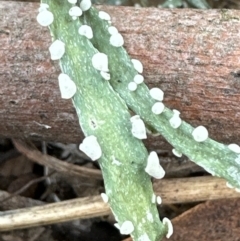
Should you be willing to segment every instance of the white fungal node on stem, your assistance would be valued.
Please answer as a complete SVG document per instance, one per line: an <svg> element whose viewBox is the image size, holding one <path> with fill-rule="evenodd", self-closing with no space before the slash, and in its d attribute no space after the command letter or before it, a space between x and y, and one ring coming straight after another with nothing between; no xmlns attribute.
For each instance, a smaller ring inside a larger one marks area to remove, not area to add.
<svg viewBox="0 0 240 241"><path fill-rule="evenodd" d="M164 92L159 88L155 88L157 87L153 88L149 90L150 96L154 99L158 101L162 101L164 96Z"/></svg>
<svg viewBox="0 0 240 241"><path fill-rule="evenodd" d="M77 2L77 0L68 0L68 2L72 4L76 4Z"/></svg>
<svg viewBox="0 0 240 241"><path fill-rule="evenodd" d="M37 21L40 25L45 27L51 25L53 23L54 17L52 13L46 9L41 9L41 6L40 8L41 10L37 16Z"/></svg>
<svg viewBox="0 0 240 241"><path fill-rule="evenodd" d="M177 157L182 157L182 153L175 149L172 149L172 153Z"/></svg>
<svg viewBox="0 0 240 241"><path fill-rule="evenodd" d="M110 74L106 72L102 71L100 73L102 77L106 80L110 80Z"/></svg>
<svg viewBox="0 0 240 241"><path fill-rule="evenodd" d="M199 126L197 127L193 130L192 135L195 141L199 142L203 142L203 141L207 140L208 136L208 130L203 126Z"/></svg>
<svg viewBox="0 0 240 241"><path fill-rule="evenodd" d="M226 182L226 186L231 189L234 188L229 182Z"/></svg>
<svg viewBox="0 0 240 241"><path fill-rule="evenodd" d="M91 0L82 0L80 4L80 9L81 7L82 11L86 11L90 9L92 5Z"/></svg>
<svg viewBox="0 0 240 241"><path fill-rule="evenodd" d="M124 40L121 34L120 33L116 33L118 34L111 35L110 40L110 44L115 47L119 47L123 46L124 42Z"/></svg>
<svg viewBox="0 0 240 241"><path fill-rule="evenodd" d="M129 235L130 234L134 231L134 227L132 222L130 221L127 221L123 222L123 223L120 228L120 233L125 235Z"/></svg>
<svg viewBox="0 0 240 241"><path fill-rule="evenodd" d="M69 99L73 97L77 90L76 84L74 83L68 75L61 73L58 78L59 85L61 96L64 99Z"/></svg>
<svg viewBox="0 0 240 241"><path fill-rule="evenodd" d="M109 71L108 66L108 56L106 54L102 53L96 53L92 58L92 63L94 68L100 71L108 72Z"/></svg>
<svg viewBox="0 0 240 241"><path fill-rule="evenodd" d="M118 31L116 27L112 26L110 26L109 28L108 26L108 31L110 35L113 35L118 34Z"/></svg>
<svg viewBox="0 0 240 241"><path fill-rule="evenodd" d="M172 117L170 118L169 122L172 127L172 128L176 129L181 125L182 121L179 115L180 115L180 112L176 110L173 110L173 114L174 113Z"/></svg>
<svg viewBox="0 0 240 241"><path fill-rule="evenodd" d="M144 77L142 75L138 74L134 76L134 81L136 84L140 84L143 83L144 79Z"/></svg>
<svg viewBox="0 0 240 241"><path fill-rule="evenodd" d="M151 109L153 113L157 115L161 114L164 110L165 107L163 103L161 102L156 102L152 107L152 109Z"/></svg>
<svg viewBox="0 0 240 241"><path fill-rule="evenodd" d="M88 38L88 39L92 39L93 37L93 32L91 27L87 25L84 25L80 26L80 27L78 31L79 34Z"/></svg>
<svg viewBox="0 0 240 241"><path fill-rule="evenodd" d="M114 223L114 226L118 229L120 230L120 226L119 223Z"/></svg>
<svg viewBox="0 0 240 241"><path fill-rule="evenodd" d="M137 84L134 82L130 82L128 85L128 89L131 91L135 91L137 88Z"/></svg>
<svg viewBox="0 0 240 241"><path fill-rule="evenodd" d="M240 188L235 188L236 193L237 192L240 192Z"/></svg>
<svg viewBox="0 0 240 241"><path fill-rule="evenodd" d="M61 59L65 52L65 44L60 40L55 40L51 45L49 48L49 50L51 57L52 60L57 60Z"/></svg>
<svg viewBox="0 0 240 241"><path fill-rule="evenodd" d="M94 161L98 159L102 156L102 151L100 146L98 142L96 137L92 135L91 136L85 137L82 143L80 144L79 149L83 152Z"/></svg>
<svg viewBox="0 0 240 241"><path fill-rule="evenodd" d="M71 7L69 11L69 14L72 18L73 16L75 20L77 16L78 17L82 15L82 9L81 8L77 6L72 6L74 7Z"/></svg>
<svg viewBox="0 0 240 241"><path fill-rule="evenodd" d="M173 227L172 223L169 219L165 217L164 219L163 217L162 223L167 226L168 231L166 235L166 238L170 238L172 236L173 232Z"/></svg>
<svg viewBox="0 0 240 241"><path fill-rule="evenodd" d="M132 117L131 116L130 120L132 124L132 128L131 131L134 137L138 138L139 139L146 139L147 137L146 132L146 128L144 123L142 119L137 115L136 115Z"/></svg>
<svg viewBox="0 0 240 241"><path fill-rule="evenodd" d="M48 9L49 7L49 5L45 3L41 3L40 5L40 9L39 7L38 12L41 12Z"/></svg>
<svg viewBox="0 0 240 241"><path fill-rule="evenodd" d="M108 197L105 193L101 193L101 197L102 197L104 203L108 203L109 198Z"/></svg>
<svg viewBox="0 0 240 241"><path fill-rule="evenodd" d="M153 204L156 203L156 196L153 192L152 196L151 201Z"/></svg>
<svg viewBox="0 0 240 241"><path fill-rule="evenodd" d="M147 160L147 166L145 167L145 171L151 176L157 179L160 179L164 177L165 173L164 169L162 167L159 162L159 159L157 153L153 151L153 152L150 153Z"/></svg>
<svg viewBox="0 0 240 241"><path fill-rule="evenodd" d="M158 204L160 204L158 205L162 204L162 198L159 196L158 195L156 199L157 203Z"/></svg>
<svg viewBox="0 0 240 241"><path fill-rule="evenodd" d="M228 147L229 149L238 154L240 153L240 149L239 145L235 144L229 144Z"/></svg>
<svg viewBox="0 0 240 241"><path fill-rule="evenodd" d="M133 64L134 68L138 73L142 73L143 71L143 66L141 62L139 60L135 59L131 59L131 61Z"/></svg>
<svg viewBox="0 0 240 241"><path fill-rule="evenodd" d="M110 21L111 19L110 15L107 13L103 11L99 11L99 15L98 13L99 18L103 19L104 20Z"/></svg>

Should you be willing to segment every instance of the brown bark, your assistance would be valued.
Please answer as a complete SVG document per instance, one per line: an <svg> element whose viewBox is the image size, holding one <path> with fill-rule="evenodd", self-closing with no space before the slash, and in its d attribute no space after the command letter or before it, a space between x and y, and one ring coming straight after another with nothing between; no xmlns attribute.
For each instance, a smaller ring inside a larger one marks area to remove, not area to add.
<svg viewBox="0 0 240 241"><path fill-rule="evenodd" d="M144 74L146 82L150 87L155 86L161 87L165 92L165 98L164 102L168 107L179 109L184 119L193 125L205 124L213 138L226 143L240 141L240 127L237 122L240 111L240 40L240 12L236 10L213 10L205 11L189 9L179 10L171 10L150 8L146 9L136 9L128 7L116 7L104 6L100 7L110 13L113 23L123 35L125 40L125 46L132 57L140 59L144 65ZM22 137L65 142L78 142L82 136L75 112L70 101L61 100L57 82L59 71L58 64L51 62L48 51L48 47L51 41L48 29L38 25L36 18L38 3L8 2L0 1L0 102L0 136L15 137ZM151 149L164 143L163 139L159 138L158 142L150 138Z"/></svg>

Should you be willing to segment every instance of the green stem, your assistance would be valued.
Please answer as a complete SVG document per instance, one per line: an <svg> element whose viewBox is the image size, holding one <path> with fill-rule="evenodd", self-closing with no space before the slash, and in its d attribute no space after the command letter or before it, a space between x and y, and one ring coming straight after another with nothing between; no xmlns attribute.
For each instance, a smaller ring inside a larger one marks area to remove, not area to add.
<svg viewBox="0 0 240 241"><path fill-rule="evenodd" d="M63 56L60 60L60 64L62 72L67 75L74 81L77 90L72 100L77 112L80 124L85 136L95 136L100 146L102 153L99 161L103 174L106 192L108 197L110 206L120 226L132 223L134 230L130 233L134 240L143 241L159 241L167 232L167 226L160 222L156 204L152 202L153 192L150 176L144 170L147 164L148 153L142 142L131 134L131 124L129 111L125 103L120 97L112 88L108 82L102 78L98 70L93 67L92 58L98 51L86 37L78 34L78 29L84 23L82 18L74 20L69 16L68 12L71 6L67 1L57 0L45 0L41 2L49 4L49 10L54 14L54 21L49 27L54 40L61 40L65 45L65 52ZM126 231L129 232L129 225ZM110 62L114 62L113 57ZM95 30L92 31L96 35Z"/></svg>
<svg viewBox="0 0 240 241"><path fill-rule="evenodd" d="M109 81L114 90L119 94L126 103L130 109L140 116L145 121L146 125L150 127L160 134L179 152L185 154L188 158L204 168L206 170L213 175L225 178L229 184L237 188L240 188L240 172L239 168L240 160L240 155L228 148L228 146L217 142L209 138L206 141L200 142L195 141L192 134L194 129L191 125L183 121L179 128L175 129L171 126L169 121L173 116L174 113L169 109L166 106L162 114L158 115L152 113L151 108L156 101L150 96L148 87L144 83L137 86L137 90L133 92L129 91L127 87L129 83L133 81L134 77L137 73L133 66L130 58L124 48L122 47L117 48L110 45L109 41L110 35L107 30L110 25L105 21L99 22L97 10L92 8L84 15L84 21L92 27L95 34L91 41L96 48L109 56L111 78Z"/></svg>

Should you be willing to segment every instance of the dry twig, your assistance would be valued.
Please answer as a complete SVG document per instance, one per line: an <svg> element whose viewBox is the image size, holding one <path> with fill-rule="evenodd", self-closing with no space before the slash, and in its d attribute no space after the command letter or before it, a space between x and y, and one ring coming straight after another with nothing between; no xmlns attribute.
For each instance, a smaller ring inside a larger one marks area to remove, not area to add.
<svg viewBox="0 0 240 241"><path fill-rule="evenodd" d="M26 156L31 160L41 165L46 166L55 170L69 175L73 175L82 177L91 178L99 180L102 180L102 175L100 170L97 170L84 167L75 165L70 163L64 162L54 157L44 154L43 154L39 151L38 150L31 147L24 142L23 141L14 139L13 142L15 146L18 150L20 152Z"/></svg>

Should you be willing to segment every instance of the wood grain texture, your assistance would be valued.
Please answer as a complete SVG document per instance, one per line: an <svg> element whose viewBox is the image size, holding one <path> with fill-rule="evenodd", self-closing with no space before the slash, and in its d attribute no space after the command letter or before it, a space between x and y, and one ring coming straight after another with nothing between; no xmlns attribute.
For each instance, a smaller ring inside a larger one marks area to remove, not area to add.
<svg viewBox="0 0 240 241"><path fill-rule="evenodd" d="M144 74L146 82L150 87L157 86L165 90L165 98L164 102L168 107L180 110L184 119L195 126L201 124L206 126L214 139L227 143L240 141L240 127L238 123L240 112L240 40L240 11L234 10L211 10L205 11L189 9L170 10L150 8L137 9L129 7L118 7L102 6L100 8L111 14L113 23L124 36L125 46L132 57L140 59L144 65ZM38 25L36 19L38 4L18 2L0 1L0 124L0 136L9 137L22 137L49 141L78 142L83 138L71 101L61 100L58 87L57 77L60 72L58 64L51 61L48 50L51 41L48 30ZM150 149L158 147L169 147L162 138L149 138L147 144Z"/></svg>
<svg viewBox="0 0 240 241"><path fill-rule="evenodd" d="M15 210L2 212L0 216L0 231L3 231L26 228L43 225L63 222L80 218L80 219L84 219L92 217L99 217L105 215L110 214L110 209L107 204L104 204L100 196L94 196L82 198L78 198L53 204L46 204L42 206L31 207L34 205L42 205L42 202L33 202L29 199L18 196L8 200L5 204L0 202L0 207L5 211L8 204L13 208L15 207ZM165 179L154 183L154 188L155 194L162 197L163 204L170 204L196 202L217 199L216 204L218 201L226 203L229 203L230 209L227 206L223 207L227 221L227 212L229 209L229 216L231 218L233 205L231 204L239 200L240 194L231 189L227 188L223 179L212 177L196 177L194 178L187 178ZM184 218L185 213L178 218L174 219L174 224L180 231L181 227L186 232L175 231L174 237L179 237L179 235L184 235L184 238L180 239L172 239L175 240L192 240L190 239L186 239L187 235L186 227L189 227L191 222L193 230L195 225L204 226L208 225L208 222L205 222L207 215L202 215L199 211L195 222L193 222L194 216L190 214L192 209L186 212L186 216L190 215L191 216L189 220ZM212 221L211 225L214 226L214 215L219 216L218 211L214 214L214 201L212 204L210 212ZM0 199L8 197L8 193L0 191ZM181 222L183 215L184 225ZM199 232L203 232L203 228L201 228ZM206 241L212 239L201 239ZM199 210L204 210L204 206ZM236 210L237 214L239 214L239 210ZM217 200L218 199L223 199L223 201ZM200 218L201 214L203 219Z"/></svg>
<svg viewBox="0 0 240 241"><path fill-rule="evenodd" d="M210 176L200 176L202 177L178 178L172 178L159 180L155 180L153 184L153 188L156 194L160 196L163 200L163 204L170 204L199 202L209 200L214 200L228 198L233 198L240 197L240 193L237 192L233 189L228 188L226 185L226 180L221 178L217 178Z"/></svg>

